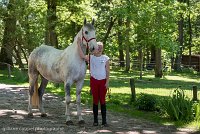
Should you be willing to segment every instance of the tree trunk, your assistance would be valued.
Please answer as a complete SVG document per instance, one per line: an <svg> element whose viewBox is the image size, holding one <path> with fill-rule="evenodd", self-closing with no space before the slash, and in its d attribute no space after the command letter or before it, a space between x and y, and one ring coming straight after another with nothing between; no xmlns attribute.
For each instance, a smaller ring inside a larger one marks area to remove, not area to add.
<svg viewBox="0 0 200 134"><path fill-rule="evenodd" d="M130 52L129 54L130 43L129 38L130 34L129 36L130 32L130 19L131 18L127 17L126 28L126 40L125 38L126 42L125 40L126 46L126 70L124 71L128 72L130 69Z"/></svg>
<svg viewBox="0 0 200 134"><path fill-rule="evenodd" d="M191 24L191 20L190 16L191 18L190 13L189 11L188 18L188 32L189 38L188 42L189 54L189 64L190 68L192 64L191 63L191 57L192 49L191 51L192 47L192 29ZM188 0L187 3L189 9L190 11L190 1Z"/></svg>
<svg viewBox="0 0 200 134"><path fill-rule="evenodd" d="M7 63L13 66L13 62L12 58L13 48L15 45L15 38L16 26L15 9L15 0L10 0L7 7L7 12L4 17L4 20L5 26L3 38L1 50L0 55L0 62ZM7 67L7 65L3 65L2 67L1 65L1 69L6 69Z"/></svg>
<svg viewBox="0 0 200 134"><path fill-rule="evenodd" d="M21 46L21 50L24 56L25 60L28 66L28 59L26 53L22 47Z"/></svg>
<svg viewBox="0 0 200 134"><path fill-rule="evenodd" d="M161 48L156 48L156 58L155 62L156 60L155 73L155 77L158 78L162 78L163 74L162 69L162 65L161 52Z"/></svg>
<svg viewBox="0 0 200 134"><path fill-rule="evenodd" d="M118 18L118 23L119 27L118 34L118 42L119 48L118 46L119 50L119 59L120 67L124 67L125 66L124 61L125 63L124 57L123 48L124 50L123 45L122 41L123 42L122 32L120 28L122 27L122 18Z"/></svg>
<svg viewBox="0 0 200 134"><path fill-rule="evenodd" d="M21 56L21 52L20 54L21 48L20 49L18 45L18 48L14 47L14 49L16 56L15 55L16 62L19 66L19 68L24 68L24 66L21 59L22 59Z"/></svg>
<svg viewBox="0 0 200 134"><path fill-rule="evenodd" d="M170 59L171 59L171 69L174 69L174 62L175 64L174 60L175 62L174 52L173 54Z"/></svg>
<svg viewBox="0 0 200 134"><path fill-rule="evenodd" d="M192 48L192 30L190 18L190 13L189 15L188 18L189 16L188 20L189 30L188 28L189 39L188 43L189 49L189 66L193 65L192 64L191 62Z"/></svg>
<svg viewBox="0 0 200 134"><path fill-rule="evenodd" d="M142 48L139 48L139 56L138 54L139 59L139 63L140 75L140 80L142 80L142 76L143 66L143 53Z"/></svg>
<svg viewBox="0 0 200 134"><path fill-rule="evenodd" d="M146 59L145 64L146 62L146 68L149 62L150 64L150 52L148 47L146 50Z"/></svg>
<svg viewBox="0 0 200 134"><path fill-rule="evenodd" d="M57 0L47 0L47 21L45 41L45 44L53 46L57 48L58 48L58 42L57 35L55 29L57 21L56 12Z"/></svg>
<svg viewBox="0 0 200 134"><path fill-rule="evenodd" d="M155 39L155 77L158 78L162 78L163 73L162 72L162 62L161 55L162 51L160 50L162 50L160 46L160 36L157 36L159 37ZM156 25L157 29L156 30L156 34L158 34L162 33L161 28L162 30L162 25L163 21L161 12L159 10L157 6L156 11L156 22L157 20ZM159 2L158 0L156 1Z"/></svg>
<svg viewBox="0 0 200 134"><path fill-rule="evenodd" d="M24 39L25 41L24 45L23 45L26 50L27 48L28 55L30 55L30 54L36 46L32 43L33 41L32 37L30 33L30 29L29 20L28 14L25 18L25 27L24 25L25 29L25 35Z"/></svg>
<svg viewBox="0 0 200 134"><path fill-rule="evenodd" d="M19 35L18 36L16 42L16 46L14 47L15 57L17 64L18 66L19 64L19 68L24 68L24 65L22 61L22 55L23 57L22 52L24 54L22 47L24 46L22 45L26 45L26 38L25 40L21 34ZM24 55L24 57L24 58L26 61L28 66L28 61L25 59L27 59L25 56L27 55Z"/></svg>
<svg viewBox="0 0 200 134"><path fill-rule="evenodd" d="M150 50L151 48L150 52L151 51L150 55L151 53L150 57L150 61L147 65L147 70L150 70L155 69L155 61L156 57L154 56L156 56L155 52L156 54L155 46L151 46Z"/></svg>
<svg viewBox="0 0 200 134"><path fill-rule="evenodd" d="M179 37L179 49L176 56L175 61L174 70L176 71L180 71L181 69L181 60L182 56L183 42L183 34L184 30L183 32L183 27L184 21L182 13L180 16L180 19L178 23Z"/></svg>
<svg viewBox="0 0 200 134"><path fill-rule="evenodd" d="M103 40L104 48L106 47L106 43L107 39L108 38L112 28L116 20L116 17L114 20L113 17L111 17L110 20L108 28Z"/></svg>

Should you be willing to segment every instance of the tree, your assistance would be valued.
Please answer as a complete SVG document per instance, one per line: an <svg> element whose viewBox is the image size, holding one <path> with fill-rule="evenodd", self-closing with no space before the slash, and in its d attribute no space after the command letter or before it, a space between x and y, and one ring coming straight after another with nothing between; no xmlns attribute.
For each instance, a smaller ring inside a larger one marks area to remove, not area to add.
<svg viewBox="0 0 200 134"><path fill-rule="evenodd" d="M175 60L174 70L176 71L180 71L181 69L181 62L184 44L184 28L183 30L184 26L184 23L183 12L180 11L179 16L178 26L178 30L179 38L178 36L179 46L179 50L178 50L176 55ZM181 3L181 4L186 2L186 0L179 0L177 1Z"/></svg>
<svg viewBox="0 0 200 134"><path fill-rule="evenodd" d="M155 77L161 77L163 58L170 65L170 57L177 57L181 54L200 54L200 27L200 2L197 0L176 0L178 1L166 0L137 1L129 0L111 0L107 1L103 0L78 0L74 1L54 0L19 0L10 0L10 4L13 1L16 3L11 6L12 8L6 6L0 2L0 38L2 41L0 44L1 49L0 54L0 61L3 62L15 59L18 65L23 65L22 61L27 61L28 56L32 50L46 41L46 43L51 44L58 48L58 41L59 43L59 48L63 49L70 45L76 34L80 29L83 23L85 17L90 20L94 17L96 21L95 23L97 40L99 41L103 41L105 46L105 53L112 58L119 59L119 63L121 67L124 67L126 62L126 71L131 70L130 66L135 64L134 59L138 59L140 64L139 69L141 75L146 63L156 62L156 66L155 73ZM181 58L176 58L177 63L181 61ZM182 13L183 22L181 22L181 15ZM172 65L175 63L172 59ZM7 47L11 45L13 47Z"/></svg>
<svg viewBox="0 0 200 134"><path fill-rule="evenodd" d="M125 62L124 57L124 53L123 52L124 48L123 43L122 28L123 25L122 18L120 15L118 18L118 27L119 25L118 30L118 45L119 55L119 59L120 67L125 67L124 60Z"/></svg>
<svg viewBox="0 0 200 134"><path fill-rule="evenodd" d="M188 37L188 42L189 56L189 66L191 66L191 61L192 49L191 51L192 47L192 30L191 21L190 8L190 0L187 0L188 10L189 8L188 19L188 33L187 31L189 38Z"/></svg>
<svg viewBox="0 0 200 134"><path fill-rule="evenodd" d="M129 42L130 38L130 20L131 22L129 15L126 20L126 32L125 43L126 49L125 47L126 55L126 67L125 71L128 72L130 69L130 40Z"/></svg>
<svg viewBox="0 0 200 134"><path fill-rule="evenodd" d="M183 22L184 22L182 14L180 14L180 19L178 23L178 27L179 35L178 39L179 43L179 50L177 52L175 60L174 70L176 71L180 71L181 69L181 60L183 49Z"/></svg>
<svg viewBox="0 0 200 134"><path fill-rule="evenodd" d="M159 35L163 35L160 33L162 32L161 29L165 29L161 27L162 23L162 16L161 12L163 12L159 10L160 5L159 0L157 0L157 6L155 10L156 13L155 20L157 20L155 26L156 26L155 30L156 28L156 32L155 32L157 36L155 39L155 45L156 45L155 49L156 47L155 56L156 54L155 59L155 77L160 78L162 78L163 73L162 72L162 61L161 54L162 56L161 45L161 36Z"/></svg>
<svg viewBox="0 0 200 134"><path fill-rule="evenodd" d="M15 7L16 3L15 5L16 0L9 0L9 2L7 6L7 11L4 17L4 21L5 27L3 37L2 46L0 54L0 62L6 63L12 66L13 66L13 59L12 61L13 50L15 45L15 41L16 37L15 38L16 26L16 22L15 11ZM5 64L0 67L3 69L5 69L7 67Z"/></svg>
<svg viewBox="0 0 200 134"><path fill-rule="evenodd" d="M45 40L45 44L55 46L57 49L58 47L58 42L57 35L55 29L57 21L56 12L57 0L47 0L47 16L46 31Z"/></svg>

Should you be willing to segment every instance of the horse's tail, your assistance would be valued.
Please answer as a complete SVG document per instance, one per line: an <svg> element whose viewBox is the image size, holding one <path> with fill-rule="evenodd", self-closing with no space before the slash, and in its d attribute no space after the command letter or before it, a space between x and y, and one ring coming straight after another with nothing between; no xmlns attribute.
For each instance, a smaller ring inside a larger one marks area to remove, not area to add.
<svg viewBox="0 0 200 134"><path fill-rule="evenodd" d="M34 92L32 98L32 106L36 108L40 107L39 106L39 100L38 87L38 77L37 80L35 82L34 88Z"/></svg>

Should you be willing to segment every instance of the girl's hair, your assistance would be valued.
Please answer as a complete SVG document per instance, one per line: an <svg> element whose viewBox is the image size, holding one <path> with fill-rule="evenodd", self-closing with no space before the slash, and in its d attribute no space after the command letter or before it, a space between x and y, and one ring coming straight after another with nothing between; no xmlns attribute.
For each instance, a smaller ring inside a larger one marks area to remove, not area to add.
<svg viewBox="0 0 200 134"><path fill-rule="evenodd" d="M103 43L101 42L97 42L97 45L99 45L103 46Z"/></svg>

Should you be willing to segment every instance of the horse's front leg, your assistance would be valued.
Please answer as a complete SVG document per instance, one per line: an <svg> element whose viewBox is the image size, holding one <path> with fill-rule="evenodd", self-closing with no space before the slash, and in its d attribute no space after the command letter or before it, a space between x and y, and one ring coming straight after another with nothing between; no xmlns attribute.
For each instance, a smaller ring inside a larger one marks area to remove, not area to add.
<svg viewBox="0 0 200 134"><path fill-rule="evenodd" d="M66 119L66 124L69 125L73 125L73 121L72 123L70 116L70 112L69 108L71 100L70 91L70 87L71 87L70 83L65 83L65 92L66 90L65 94L66 108L66 113L65 111Z"/></svg>
<svg viewBox="0 0 200 134"><path fill-rule="evenodd" d="M82 114L81 105L81 92L84 81L84 79L82 80L77 82L76 85L76 96L77 110L77 115L79 119L79 124L84 124L85 122L82 117L81 112Z"/></svg>

